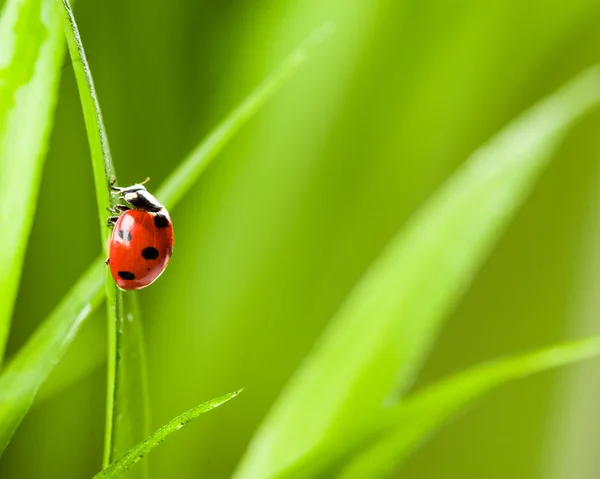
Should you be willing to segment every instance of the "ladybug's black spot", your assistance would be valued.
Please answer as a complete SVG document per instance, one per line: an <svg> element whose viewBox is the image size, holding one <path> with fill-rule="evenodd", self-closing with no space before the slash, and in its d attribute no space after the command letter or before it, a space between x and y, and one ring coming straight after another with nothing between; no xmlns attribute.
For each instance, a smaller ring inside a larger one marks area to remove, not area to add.
<svg viewBox="0 0 600 479"><path fill-rule="evenodd" d="M121 239L126 242L128 242L131 240L132 236L129 230L124 230L120 229L119 231L118 229L118 234Z"/></svg>
<svg viewBox="0 0 600 479"><path fill-rule="evenodd" d="M159 255L159 251L155 248L151 246L147 246L149 247L144 248L141 253L142 257L147 260L155 260Z"/></svg>
<svg viewBox="0 0 600 479"><path fill-rule="evenodd" d="M126 271L119 271L118 274L118 276L125 280L131 280L135 279L135 275L133 273Z"/></svg>
<svg viewBox="0 0 600 479"><path fill-rule="evenodd" d="M170 225L169 221L166 216L163 215L159 213L154 216L154 222L156 227L159 228L164 228L169 226Z"/></svg>

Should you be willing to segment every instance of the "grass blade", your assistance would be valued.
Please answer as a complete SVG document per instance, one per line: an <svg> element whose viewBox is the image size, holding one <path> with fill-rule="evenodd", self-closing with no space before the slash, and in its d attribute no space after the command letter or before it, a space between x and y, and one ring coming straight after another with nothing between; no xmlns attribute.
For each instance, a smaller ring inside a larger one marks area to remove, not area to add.
<svg viewBox="0 0 600 479"><path fill-rule="evenodd" d="M255 437L235 477L241 479L275 477L334 443L351 443L364 435L384 412L382 405L395 403L408 387L433 342L445 316L456 303L499 237L507 223L524 200L554 150L574 122L600 102L600 69L596 67L585 72L507 127L473 155L412 219L380 255L340 309L316 347L290 382Z"/></svg>
<svg viewBox="0 0 600 479"><path fill-rule="evenodd" d="M105 273L105 286L107 301L107 335L108 339L107 390L105 437L103 464L106 465L121 452L121 446L125 451L133 444L146 437L149 424L147 390L138 378L146 378L146 372L140 370L145 367L141 323L136 293L129 293L126 303L123 293L115 284L107 267ZM73 13L68 0L62 0L65 16L65 32L79 91L91 154L100 226L101 244L106 258L108 254L108 240L110 232L106 225L109 214L108 209L116 203L110 189L111 179L116 177L102 115L91 72ZM140 474L145 477L143 469Z"/></svg>
<svg viewBox="0 0 600 479"><path fill-rule="evenodd" d="M156 447L169 436L183 427L187 424L201 415L227 402L237 396L242 390L229 393L204 403L189 410L176 417L164 425L144 441L132 448L122 457L104 469L94 477L94 479L119 477L126 472L139 461L149 452Z"/></svg>
<svg viewBox="0 0 600 479"><path fill-rule="evenodd" d="M115 408L114 431L110 457L111 461L123 455L131 448L150 434L150 412L145 344L137 293L124 295L123 314L118 314L123 320L118 322L117 335L117 349L118 353L115 392ZM147 461L132 473L127 477L148 477Z"/></svg>
<svg viewBox="0 0 600 479"><path fill-rule="evenodd" d="M408 398L392 411L384 432L363 452L355 456L338 477L345 479L375 478L386 477L396 467L425 439L436 431L446 421L495 388L505 383L537 373L590 358L600 354L600 336L557 346L516 357L503 358L490 363L480 365L442 381Z"/></svg>
<svg viewBox="0 0 600 479"><path fill-rule="evenodd" d="M64 8L64 29L75 75L82 107L91 156L98 211L98 216L101 235L101 245L105 254L109 251L106 242L110 232L106 226L109 213L107 209L115 204L114 199L110 192L110 181L115 172L101 111L91 73L75 19L68 0L61 0Z"/></svg>
<svg viewBox="0 0 600 479"><path fill-rule="evenodd" d="M7 0L3 7L0 20L0 134L0 227L3 232L0 242L0 287L2 294L0 305L0 362L3 358L29 234L33 220L50 131L52 126L62 59L64 50L60 14L54 0Z"/></svg>
<svg viewBox="0 0 600 479"><path fill-rule="evenodd" d="M0 376L0 444L7 444L21 421L27 412L40 386L46 379L55 365L63 356L78 330L80 325L99 303L104 294L104 271L103 256L99 256L60 303L36 330L33 336L17 353ZM237 108L190 154L167 180L164 188L159 188L157 195L170 208L174 207L191 186L186 180L189 175L199 175L232 136L223 125L228 125L237 132L259 109L302 65L304 61L291 61L292 58L306 59L319 38L313 33L311 41L302 45ZM21 383L15 383L14 378L27 376L28 380ZM331 31L330 27L323 27L317 31ZM86 302L81 298L95 298ZM186 176L180 173L186 171Z"/></svg>
<svg viewBox="0 0 600 479"><path fill-rule="evenodd" d="M103 283L103 263L93 263L69 293L35 332L22 349L7 366L0 376L0 454L4 451L19 424L29 409L41 384L60 360L68 346L72 341L80 326L94 308L102 302L104 296Z"/></svg>
<svg viewBox="0 0 600 479"><path fill-rule="evenodd" d="M331 22L327 22L311 34L281 65L274 73L270 76L223 121L217 126L203 142L198 145L184 161L165 181L161 186L158 193L163 203L171 208L177 204L225 145L235 134L277 90L288 79L298 70L307 59L312 49L320 44L335 31L335 25Z"/></svg>

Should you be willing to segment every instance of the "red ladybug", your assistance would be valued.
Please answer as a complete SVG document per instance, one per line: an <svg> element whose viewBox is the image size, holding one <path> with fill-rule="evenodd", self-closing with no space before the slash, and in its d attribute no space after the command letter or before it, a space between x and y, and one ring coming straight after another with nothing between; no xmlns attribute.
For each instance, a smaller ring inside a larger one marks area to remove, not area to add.
<svg viewBox="0 0 600 479"><path fill-rule="evenodd" d="M123 188L111 185L111 189L122 199L132 207L118 204L109 211L119 215L109 217L108 225L114 227L109 249L109 258L106 262L110 267L113 278L119 287L124 290L136 290L144 288L154 282L166 268L172 254L174 242L174 234L171 219L165 208L143 186L149 179L142 183Z"/></svg>

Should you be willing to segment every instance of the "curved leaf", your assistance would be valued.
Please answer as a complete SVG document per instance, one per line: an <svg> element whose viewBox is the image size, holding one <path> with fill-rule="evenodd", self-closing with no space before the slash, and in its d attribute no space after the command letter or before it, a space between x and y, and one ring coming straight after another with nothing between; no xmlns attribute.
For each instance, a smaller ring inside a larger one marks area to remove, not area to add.
<svg viewBox="0 0 600 479"><path fill-rule="evenodd" d="M384 478L405 459L419 444L438 429L446 421L495 388L505 383L537 373L590 358L600 354L600 336L588 339L556 346L520 356L505 358L477 366L433 385L421 392L414 394L391 411L384 432L364 451L353 458L338 477L345 479Z"/></svg>
<svg viewBox="0 0 600 479"><path fill-rule="evenodd" d="M540 173L550 160L553 152L573 123L600 102L600 69L596 67L585 72L560 90L527 112L494 137L464 164L392 240L352 292L300 369L287 386L255 437L235 476L239 479L276 477L336 443L353 443L365 434L384 412L383 405L395 404L410 385L448 313L459 300L498 239L506 225L527 196ZM322 466L322 462L313 462L315 468Z"/></svg>
<svg viewBox="0 0 600 479"><path fill-rule="evenodd" d="M29 409L41 384L60 360L68 346L72 341L80 326L94 308L100 304L104 296L103 283L103 263L96 263L90 266L83 276L44 322L34 333L21 350L7 366L0 376L0 454L4 451L19 424Z"/></svg>
<svg viewBox="0 0 600 479"><path fill-rule="evenodd" d="M49 135L52 125L64 45L62 35L60 14L54 0L8 0L4 5L0 19L0 122L0 225L2 233L0 240L0 287L2 294L0 305L0 362L3 357L29 234L32 225Z"/></svg>
<svg viewBox="0 0 600 479"><path fill-rule="evenodd" d="M243 390L242 389L226 394L195 407L176 417L164 425L144 441L131 449L122 457L104 469L93 478L97 479L104 478L118 477L126 472L139 461L149 452L156 447L169 436L202 414L211 410L225 403L237 396Z"/></svg>

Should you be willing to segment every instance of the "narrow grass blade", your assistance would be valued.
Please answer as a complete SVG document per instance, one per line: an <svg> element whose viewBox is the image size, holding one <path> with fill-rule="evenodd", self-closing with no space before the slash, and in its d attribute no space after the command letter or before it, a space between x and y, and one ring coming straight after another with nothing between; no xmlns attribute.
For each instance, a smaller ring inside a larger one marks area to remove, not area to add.
<svg viewBox="0 0 600 479"><path fill-rule="evenodd" d="M302 462L304 458L329 448L332 443L351 443L364 434L384 411L383 405L395 403L410 384L435 338L444 318L459 299L500 236L505 226L524 200L542 170L571 125L600 101L600 68L594 68L587 71L518 119L497 135L471 157L413 218L380 255L340 309L316 347L290 382L255 437L235 477L239 479L272 478Z"/></svg>
<svg viewBox="0 0 600 479"><path fill-rule="evenodd" d="M18 353L0 376L0 387L4 396L0 396L0 422L14 425L0 430L0 444L7 443L18 425L27 412L39 387L46 379L57 362L61 359L75 335L82 321L86 319L105 293L103 289L104 269L102 254L92 264L89 269L78 281L75 286L37 329L33 336ZM231 113L224 122L211 133L167 180L164 188L160 188L157 196L172 209L192 185L186 181L188 175L199 175L233 135L227 132L223 125L230 125L235 132L244 125L302 64L291 60L295 58L306 58L319 35L313 34L314 40L305 44L295 52L244 101L245 107L240 106ZM26 375L30 380L16 385L14 378ZM80 301L81 297L98 298L97 302ZM11 398L15 403L7 405L2 397ZM330 27L322 27L321 31L330 31ZM184 167L187 175L180 174Z"/></svg>
<svg viewBox="0 0 600 479"><path fill-rule="evenodd" d="M117 332L117 344L118 358L116 362L115 407L114 432L110 455L111 461L123 455L131 448L150 434L150 411L147 378L147 369L145 345L137 292L131 292L124 295L123 313L117 316L124 319L118 323ZM128 478L141 477L148 477L147 461L140 467L128 474Z"/></svg>
<svg viewBox="0 0 600 479"><path fill-rule="evenodd" d="M110 181L115 171L105 129L103 118L93 80L76 22L68 0L61 0L64 8L64 30L78 87L90 149L97 202L103 252L107 253L106 239L108 238L107 220L109 215L107 208L114 206L114 201L110 191Z"/></svg>
<svg viewBox="0 0 600 479"><path fill-rule="evenodd" d="M149 452L156 447L169 436L202 414L207 412L227 402L237 396L242 390L229 393L204 403L189 410L173 419L164 425L144 441L129 450L125 455L109 465L94 477L94 479L119 477L126 472L139 461Z"/></svg>
<svg viewBox="0 0 600 479"><path fill-rule="evenodd" d="M222 122L215 128L203 142L198 145L182 163L165 181L158 190L158 195L162 202L170 208L176 205L197 180L206 168L227 143L248 120L252 118L263 105L278 89L286 81L297 72L307 59L311 51L336 31L333 22L327 22L309 36L282 64L275 72L271 75Z"/></svg>
<svg viewBox="0 0 600 479"><path fill-rule="evenodd" d="M32 225L49 135L52 125L62 58L64 50L60 14L54 0L6 0L0 18L0 123L0 217L0 229L3 233L0 239L0 289L2 293L0 304L0 363L3 358L29 234Z"/></svg>
<svg viewBox="0 0 600 479"><path fill-rule="evenodd" d="M344 479L381 478L386 477L424 440L431 435L449 419L495 388L505 383L540 372L590 358L600 354L600 336L588 339L557 346L520 356L501 359L475 367L436 384L408 398L391 412L384 431L364 452L355 455L339 476Z"/></svg>
<svg viewBox="0 0 600 479"><path fill-rule="evenodd" d="M32 336L0 375L0 454L4 451L19 424L29 409L40 386L55 366L60 361L83 321L87 318L91 311L101 303L104 297L103 282L103 263L93 263L61 302Z"/></svg>
<svg viewBox="0 0 600 479"><path fill-rule="evenodd" d="M147 398L143 397L147 392L135 378L145 377L146 373L139 370L143 365L140 359L144 357L137 294L132 293L127 301L127 311L125 305L124 294L115 284L107 267L105 273L105 285L107 301L107 335L108 339L107 390L104 465L108 464L118 452L115 448L116 444L129 446L147 435L147 430L143 425L148 423L148 417L138 418L148 412ZM111 180L116 177L102 115L91 72L75 19L68 0L62 0L65 17L65 32L79 91L91 154L100 226L101 243L105 256L108 256L108 238L110 232L106 225L109 214L108 208L113 206L115 201L110 189ZM128 408L131 403L144 407Z"/></svg>

